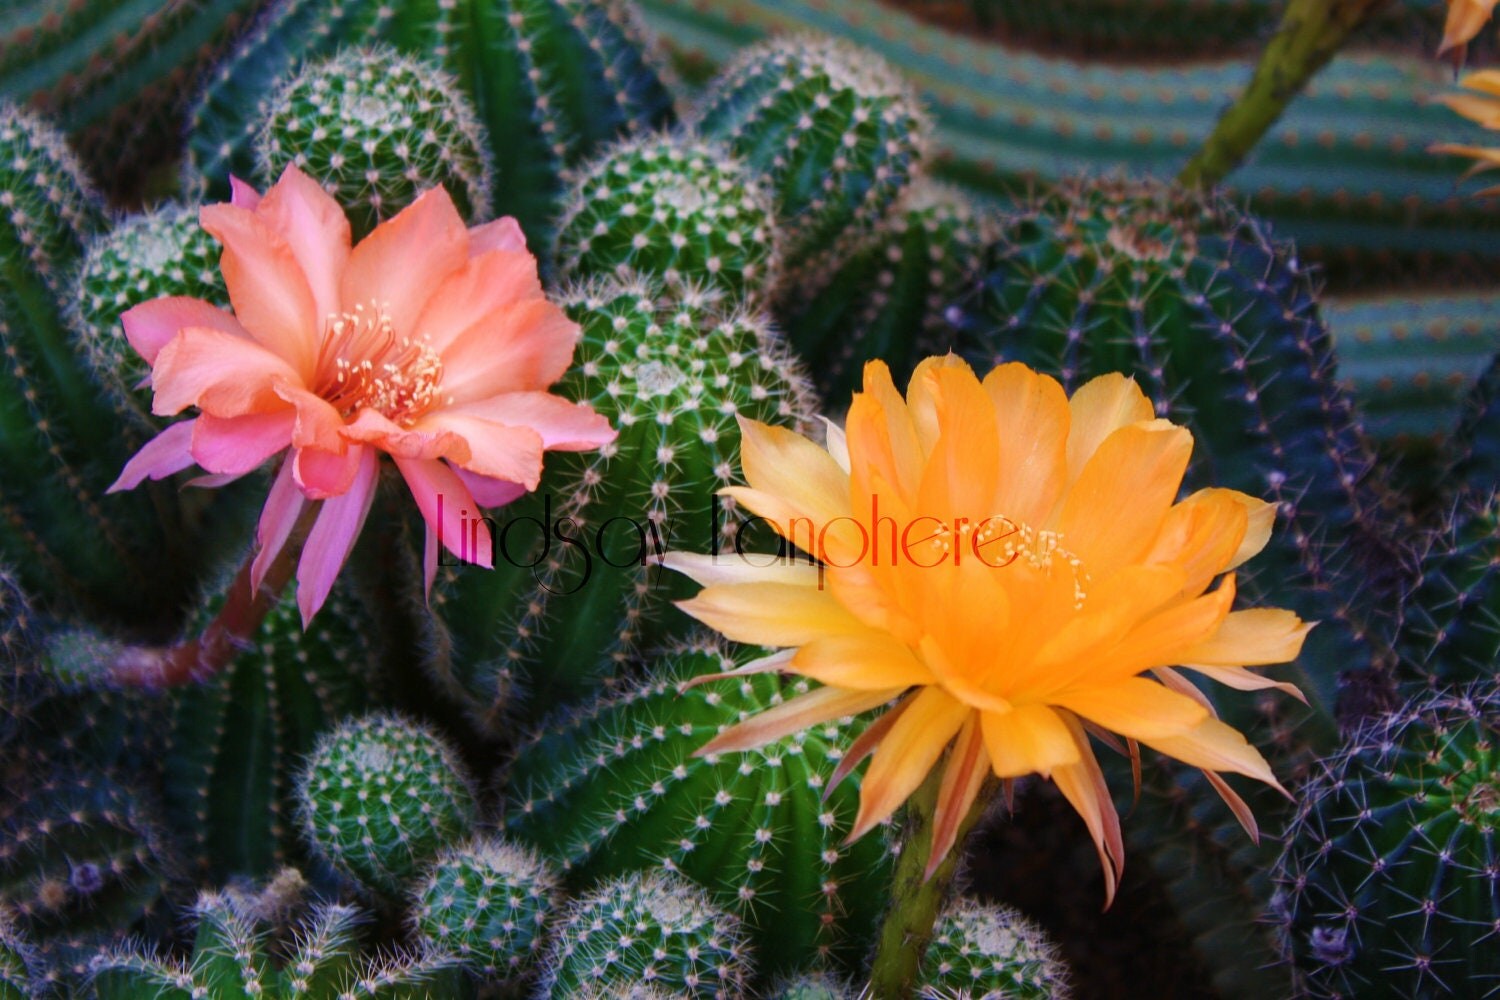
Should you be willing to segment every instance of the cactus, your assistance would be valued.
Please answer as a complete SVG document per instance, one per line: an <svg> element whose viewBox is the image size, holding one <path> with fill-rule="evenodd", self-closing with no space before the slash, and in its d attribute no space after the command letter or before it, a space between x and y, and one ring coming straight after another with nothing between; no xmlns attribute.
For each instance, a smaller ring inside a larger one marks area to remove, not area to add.
<svg viewBox="0 0 1500 1000"><path fill-rule="evenodd" d="M378 898L397 899L424 865L447 846L467 836L476 816L473 783L452 750L431 730L395 715L377 714L349 720L322 736L307 762L297 789L304 835L318 855Z"/></svg>
<svg viewBox="0 0 1500 1000"><path fill-rule="evenodd" d="M278 960L268 930L256 920L257 914L232 893L201 893L192 911L198 925L191 957L185 961L122 948L99 955L90 965L89 996L98 1000L224 1000L234 997L256 997L272 1000L417 1000L435 997L461 999L471 995L452 956L431 953L394 953L370 958L359 953L357 932L365 917L355 907L323 904L313 909L297 929L284 960Z"/></svg>
<svg viewBox="0 0 1500 1000"><path fill-rule="evenodd" d="M32 707L34 663L38 626L35 611L13 572L0 563L0 749L7 747L25 725Z"/></svg>
<svg viewBox="0 0 1500 1000"><path fill-rule="evenodd" d="M1470 498L1483 502L1500 490L1500 351L1480 375L1465 401L1453 435L1451 466L1445 479L1457 485L1458 491Z"/></svg>
<svg viewBox="0 0 1500 1000"><path fill-rule="evenodd" d="M370 709L379 696L368 620L354 601L337 591L305 632L292 593L272 610L247 648L220 675L174 694L170 727L162 759L166 805L175 829L184 831L198 871L216 880L233 875L260 877L301 854L295 817L297 773L320 733L352 713ZM218 602L214 600L198 617L205 622Z"/></svg>
<svg viewBox="0 0 1500 1000"><path fill-rule="evenodd" d="M1176 175L1188 153L1210 133L1227 102L1251 76L1252 60L1235 58L1181 65L1083 64L941 30L877 0L721 0L641 0L647 20L684 60L722 65L734 59L737 48L771 33L828 32L884 58L917 87L936 121L933 163L936 175L1008 198L1040 181L1113 171L1166 178ZM1428 101L1452 80L1432 59L1362 53L1339 57L1301 94L1246 165L1228 179L1233 199L1250 204L1283 237L1295 240L1303 257L1322 265L1342 291L1358 287L1381 289L1424 276L1445 282L1466 271L1485 281L1493 273L1500 202L1483 205L1458 196L1453 181L1467 163L1424 152L1434 141L1485 145L1487 133Z"/></svg>
<svg viewBox="0 0 1500 1000"><path fill-rule="evenodd" d="M130 194L153 165L167 160L179 150L184 99L201 73L218 57L265 0L202 0L165 6L156 0L78 0L65 4L12 4L0 29L0 99L28 102L60 123L80 149L92 170L117 194Z"/></svg>
<svg viewBox="0 0 1500 1000"><path fill-rule="evenodd" d="M653 564L657 554L709 537L716 546L737 522L731 512L719 511L713 491L737 481L738 416L785 426L805 426L812 409L800 371L760 318L737 309L722 312L709 295L684 295L669 301L646 282L603 282L577 289L564 308L583 329L573 366L557 391L569 398L588 402L621 431L618 440L600 452L551 458L538 491L506 508L506 524L495 532L496 570L462 572L442 579L431 600L440 620L432 668L453 679L474 714L490 731L500 731L510 687L519 676L539 706L582 697L632 657L687 627L687 619L667 607L668 599L687 596L679 581Z"/></svg>
<svg viewBox="0 0 1500 1000"><path fill-rule="evenodd" d="M198 561L191 524L171 533L162 531L157 511L175 507L170 490L108 497L103 494L132 453L132 441L120 433L120 411L105 400L73 352L62 304L72 297L71 275L82 254L85 238L99 226L102 210L60 135L31 115L0 104L0 404L0 512L0 556L14 567L42 610L68 614L84 611L142 631L170 626L160 616L180 598Z"/></svg>
<svg viewBox="0 0 1500 1000"><path fill-rule="evenodd" d="M563 277L578 279L635 273L663 280L668 286L719 290L734 300L759 301L771 291L779 275L773 203L763 183L724 147L685 135L671 134L632 139L610 147L593 162L579 169L558 225L556 259Z"/></svg>
<svg viewBox="0 0 1500 1000"><path fill-rule="evenodd" d="M674 875L660 872L627 876L608 882L570 904L562 915L545 963L545 977L539 995L556 1000L570 1000L591 991L603 996L632 996L637 987L679 992L687 997L733 1000L742 996L748 975L749 951L741 921L716 907L700 889Z"/></svg>
<svg viewBox="0 0 1500 1000"><path fill-rule="evenodd" d="M767 178L775 194L788 271L804 273L797 284L804 289L819 285L818 274L866 242L921 164L929 123L909 85L879 57L830 37L804 35L748 47L714 81L690 120L693 127L709 138L722 140Z"/></svg>
<svg viewBox="0 0 1500 1000"><path fill-rule="evenodd" d="M857 808L858 792L852 779L825 797L824 792L845 749L863 731L865 719L829 724L777 742L755 753L698 758L692 754L722 728L808 688L808 681L767 674L686 687L689 680L745 665L764 653L699 639L659 661L650 677L622 694L602 696L594 705L565 716L524 744L512 768L508 829L558 860L575 886L634 870L663 868L681 873L709 889L720 904L744 916L765 974L799 970L815 960L836 959L854 967L867 951L890 877L889 853L881 836L843 844Z"/></svg>
<svg viewBox="0 0 1500 1000"><path fill-rule="evenodd" d="M119 320L123 312L134 306L163 296L178 295L205 300L226 309L229 305L228 293L218 267L219 245L199 224L197 209L170 203L145 213L125 218L90 241L74 284L71 323L79 349L99 380L121 406L131 409L146 428L159 429L162 421L151 415L151 391L146 384L150 368L126 340Z"/></svg>
<svg viewBox="0 0 1500 1000"><path fill-rule="evenodd" d="M827 973L814 972L800 975L782 982L772 989L769 995L772 1000L858 1000L859 995L853 990L837 978Z"/></svg>
<svg viewBox="0 0 1500 1000"><path fill-rule="evenodd" d="M435 65L382 48L354 48L306 65L272 95L256 143L261 179L269 185L292 163L321 183L347 211L356 240L412 202L423 190L443 184L462 216L473 222L488 220L492 195L491 167L482 129L455 79Z"/></svg>
<svg viewBox="0 0 1500 1000"><path fill-rule="evenodd" d="M1065 1000L1072 995L1068 971L1055 946L1042 930L1015 910L1003 905L983 905L962 898L951 905L940 917L922 961L920 972L923 1000L954 997L993 998L997 1000Z"/></svg>
<svg viewBox="0 0 1500 1000"><path fill-rule="evenodd" d="M1308 996L1431 998L1468 993L1479 997L1500 982L1500 952L1493 944L1500 923L1500 887L1496 880L1496 843L1500 825L1500 750L1497 746L1500 693L1492 677L1479 684L1423 696L1357 733L1304 789L1276 871L1278 894L1273 915L1281 925L1286 953L1303 978L1300 986Z"/></svg>
<svg viewBox="0 0 1500 1000"><path fill-rule="evenodd" d="M485 983L510 979L530 972L544 944L543 929L556 904L559 881L549 866L530 850L488 837L448 849L438 856L413 892L412 925L418 939L431 950L454 954Z"/></svg>
<svg viewBox="0 0 1500 1000"><path fill-rule="evenodd" d="M4 911L0 911L0 1000L32 1000L40 993L34 982L37 959L34 949Z"/></svg>
<svg viewBox="0 0 1500 1000"><path fill-rule="evenodd" d="M991 235L990 221L959 190L919 176L905 192L895 211L867 247L842 262L815 294L791 295L779 315L788 338L817 376L819 390L838 409L861 385L864 362L877 358L887 361L898 384L904 384L919 358L945 348L951 340L955 303L966 295L982 269L983 250Z"/></svg>
<svg viewBox="0 0 1500 1000"><path fill-rule="evenodd" d="M579 0L441 0L403 0L397 4L351 0L333 6L318 0L292 0L273 9L219 71L194 110L190 145L195 175L208 190L227 195L228 173L248 176L254 165L249 146L274 86L302 61L332 55L343 47L385 42L414 55L441 57L477 110L501 184L493 207L498 214L516 215L526 233L539 237L554 219L566 172L620 132L666 124L672 115L671 100L646 52L647 40L623 0L587 4Z"/></svg>

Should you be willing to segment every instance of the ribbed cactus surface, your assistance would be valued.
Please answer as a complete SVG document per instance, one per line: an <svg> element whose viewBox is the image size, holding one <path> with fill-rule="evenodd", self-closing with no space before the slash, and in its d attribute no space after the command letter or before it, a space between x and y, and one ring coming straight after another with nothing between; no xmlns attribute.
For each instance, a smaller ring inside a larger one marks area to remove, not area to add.
<svg viewBox="0 0 1500 1000"><path fill-rule="evenodd" d="M828 723L750 753L695 757L695 751L725 727L806 690L808 682L771 673L688 686L692 679L742 667L767 651L698 641L656 662L652 675L631 689L564 716L524 745L512 770L509 830L561 862L574 885L635 870L663 868L681 873L709 889L720 904L743 915L756 947L761 975L795 971L815 961L835 959L856 967L868 949L889 877L889 849L879 833L845 845L859 800L853 778L825 796L834 769L867 720Z"/></svg>
<svg viewBox="0 0 1500 1000"><path fill-rule="evenodd" d="M766 177L777 199L779 224L789 271L825 269L867 240L918 168L924 152L928 123L909 84L878 56L831 37L802 35L768 42L745 48L710 86L692 115L689 123L707 137L723 141Z"/></svg>
<svg viewBox="0 0 1500 1000"><path fill-rule="evenodd" d="M392 900L402 895L421 869L444 848L467 837L474 821L475 807L473 783L452 749L433 730L395 715L378 714L350 719L323 735L308 759L297 790L304 836L321 858L377 896Z"/></svg>
<svg viewBox="0 0 1500 1000"><path fill-rule="evenodd" d="M1312 997L1423 1000L1462 995L1483 996L1500 984L1500 951L1493 946L1500 923L1500 883L1495 875L1500 848L1500 694L1492 677L1478 684L1425 695L1357 733L1303 790L1297 816L1284 835L1285 852L1277 869L1278 894L1272 916L1280 922L1287 954L1303 977L1300 987Z"/></svg>
<svg viewBox="0 0 1500 1000"><path fill-rule="evenodd" d="M451 75L428 60L405 56L389 48L352 48L305 66L273 93L255 143L262 181L270 185L288 165L295 165L317 181L346 209L356 240L412 202L422 191L442 184L462 216L475 223L489 219L493 181L486 138L470 104Z"/></svg>
<svg viewBox="0 0 1500 1000"><path fill-rule="evenodd" d="M940 916L922 962L920 977L923 997L927 1000L949 1000L953 998L993 998L997 1000L1065 1000L1072 996L1068 969L1060 957L1056 946L1037 925L1009 906L983 905L964 898L954 903Z"/></svg>
<svg viewBox="0 0 1500 1000"><path fill-rule="evenodd" d="M550 456L539 490L496 513L496 568L490 572L460 570L436 587L432 601L444 627L436 667L449 675L476 716L492 730L503 722L512 685L520 678L539 712L557 701L585 697L630 658L686 628L688 620L669 606L670 599L687 596L680 581L654 564L658 554L684 546L733 545L736 515L716 505L715 491L738 481L739 416L791 428L807 426L812 408L800 369L761 316L734 305L722 308L711 294L665 297L657 285L609 280L575 290L564 305L569 316L583 328L572 368L556 390L568 398L588 402L620 431L617 440L597 453Z"/></svg>
<svg viewBox="0 0 1500 1000"><path fill-rule="evenodd" d="M674 874L658 873L629 875L607 883L568 905L555 928L552 947L546 959L544 980L538 995L553 1000L571 1000L576 997L682 996L696 1000L734 1000L745 995L750 955L741 921L714 905L702 890Z"/></svg>
<svg viewBox="0 0 1500 1000"><path fill-rule="evenodd" d="M662 280L670 288L715 289L736 300L762 300L779 275L774 203L764 183L724 147L678 133L631 139L608 148L599 158L579 169L558 225L556 261L563 276L574 279L611 276L627 278L633 273Z"/></svg>

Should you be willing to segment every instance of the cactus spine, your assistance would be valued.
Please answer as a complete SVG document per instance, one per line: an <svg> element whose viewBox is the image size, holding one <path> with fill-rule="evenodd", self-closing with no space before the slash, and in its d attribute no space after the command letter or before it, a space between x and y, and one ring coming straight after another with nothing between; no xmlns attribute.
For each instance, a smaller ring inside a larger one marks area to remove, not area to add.
<svg viewBox="0 0 1500 1000"><path fill-rule="evenodd" d="M724 147L679 134L650 136L618 143L579 170L558 226L557 263L564 278L627 277L631 272L663 280L671 288L715 289L735 300L759 301L775 283L779 271L773 203L763 183Z"/></svg>
<svg viewBox="0 0 1500 1000"><path fill-rule="evenodd" d="M491 168L484 133L455 79L435 65L385 49L351 49L309 64L280 87L271 98L256 143L261 179L269 185L292 163L328 189L350 217L355 240L414 200L424 190L442 184L463 216L473 223L488 220L492 195Z"/></svg>
<svg viewBox="0 0 1500 1000"><path fill-rule="evenodd" d="M833 959L856 967L870 944L890 875L889 852L881 835L844 845L859 796L854 779L823 795L843 752L865 727L862 719L821 726L750 753L697 758L693 752L722 728L807 689L807 681L767 674L686 686L691 679L743 666L765 652L698 640L659 661L650 677L624 693L604 696L589 708L565 716L523 746L512 771L508 829L558 860L576 885L634 870L662 868L680 872L709 889L718 903L744 916L766 976Z"/></svg>
<svg viewBox="0 0 1500 1000"><path fill-rule="evenodd" d="M806 35L752 46L741 52L710 87L690 123L705 136L723 141L765 175L775 193L788 270L809 273L797 283L805 288L818 286L818 273L867 241L921 163L928 123L909 85L880 58L833 38Z"/></svg>
<svg viewBox="0 0 1500 1000"><path fill-rule="evenodd" d="M559 386L562 395L589 403L621 431L615 443L597 453L550 458L539 491L505 508L505 524L496 530L496 569L492 572L458 572L440 583L432 598L442 624L435 668L452 676L476 717L495 732L517 676L540 706L585 696L620 666L688 624L666 604L687 593L654 563L655 556L709 534L720 545L737 522L732 512L718 512L713 493L737 480L738 416L793 428L809 423L811 407L802 374L761 318L737 308L722 311L708 294L663 298L658 286L634 280L596 283L573 292L564 308L583 329L572 369Z"/></svg>
<svg viewBox="0 0 1500 1000"><path fill-rule="evenodd" d="M556 931L540 996L564 1000L591 993L601 996L635 996L634 988L678 992L687 997L732 1000L743 996L748 972L749 950L740 921L714 906L700 889L670 873L634 874L607 883L568 906Z"/></svg>
<svg viewBox="0 0 1500 1000"><path fill-rule="evenodd" d="M998 905L984 906L969 900L957 900L940 918L923 959L920 973L924 1000L946 1000L963 997L1015 1000L1065 1000L1072 995L1068 971L1058 954L1057 948L1039 927L1011 908Z"/></svg>

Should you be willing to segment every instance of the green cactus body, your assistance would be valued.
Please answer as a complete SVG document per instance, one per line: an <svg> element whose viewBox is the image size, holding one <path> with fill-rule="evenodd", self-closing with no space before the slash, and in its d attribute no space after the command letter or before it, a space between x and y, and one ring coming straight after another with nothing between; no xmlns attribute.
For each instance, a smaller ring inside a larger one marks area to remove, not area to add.
<svg viewBox="0 0 1500 1000"><path fill-rule="evenodd" d="M1355 734L1303 791L1300 807L1283 840L1287 847L1276 872L1278 892L1273 914L1282 927L1287 954L1302 976L1303 995L1334 998L1425 1000L1458 995L1482 996L1500 981L1500 950L1493 947L1500 920L1500 884L1496 872L1500 826L1500 692L1492 677L1477 685L1425 695Z"/></svg>
<svg viewBox="0 0 1500 1000"><path fill-rule="evenodd" d="M158 0L75 0L69 3L27 3L10 5L0 26L0 97L28 103L51 116L69 133L89 164L113 191L127 190L150 165L164 161L179 147L184 99L201 73L217 58L266 0L202 0L164 5Z"/></svg>
<svg viewBox="0 0 1500 1000"><path fill-rule="evenodd" d="M1457 420L1461 403L1500 346L1500 325L1495 321L1500 302L1494 294L1475 292L1354 299L1325 299L1320 305L1338 356L1340 376L1364 418L1364 424L1373 438L1383 441L1432 440L1449 434Z"/></svg>
<svg viewBox="0 0 1500 1000"><path fill-rule="evenodd" d="M1495 356L1481 374L1465 400L1453 435L1451 468L1446 478L1470 498L1483 502L1500 490L1500 351Z"/></svg>
<svg viewBox="0 0 1500 1000"><path fill-rule="evenodd" d="M967 900L959 900L940 916L922 962L920 978L923 1000L948 1000L952 998L993 998L997 1000L1064 1000L1071 996L1068 972L1055 947L1041 929L1011 908L999 905L983 905Z"/></svg>
<svg viewBox="0 0 1500 1000"><path fill-rule="evenodd" d="M0 1000L33 1000L40 992L34 987L33 976L37 960L34 949L4 912L0 912Z"/></svg>
<svg viewBox="0 0 1500 1000"><path fill-rule="evenodd" d="M531 972L544 945L543 926L553 912L560 887L551 867L529 849L486 837L443 851L430 867L413 893L412 925L420 941L430 949L455 955L484 982L508 980Z"/></svg>
<svg viewBox="0 0 1500 1000"><path fill-rule="evenodd" d="M818 388L837 410L861 387L864 362L880 358L890 364L896 383L903 386L921 355L948 350L953 334L954 304L968 293L981 272L992 225L958 189L919 177L905 192L895 211L866 248L844 260L813 294L789 296L779 315L787 336L818 380ZM798 284L797 276L789 276L789 283Z"/></svg>
<svg viewBox="0 0 1500 1000"><path fill-rule="evenodd" d="M650 677L625 693L602 696L594 705L564 717L523 746L512 771L508 829L558 860L576 885L636 870L669 869L706 886L720 904L742 915L761 959L759 972L766 976L833 959L854 967L866 954L890 879L889 850L879 832L847 846L843 842L857 809L859 789L852 777L824 800L824 790L844 751L866 724L863 719L820 726L752 753L695 757L694 752L723 728L808 688L808 682L771 673L686 687L688 680L744 665L764 652L698 641L663 659Z"/></svg>
<svg viewBox="0 0 1500 1000"><path fill-rule="evenodd" d="M632 139L608 148L599 158L579 170L558 226L556 261L563 276L574 279L639 274L664 281L669 287L719 290L735 301L760 301L773 287L779 271L773 203L763 183L725 148L680 133Z"/></svg>
<svg viewBox="0 0 1500 1000"><path fill-rule="evenodd" d="M204 893L193 908L198 925L191 958L181 960L121 949L99 955L91 964L87 995L94 1000L227 1000L252 996L266 1000L427 1000L438 997L460 1000L473 995L453 957L434 953L395 953L373 957L361 955L357 930L368 917L350 906L326 905L315 906L296 929L287 954L275 955L270 930L242 900L229 893Z"/></svg>
<svg viewBox="0 0 1500 1000"><path fill-rule="evenodd" d="M133 306L164 296L185 296L204 300L227 309L230 301L218 266L220 246L199 224L197 209L178 204L168 204L143 214L127 217L89 242L75 284L72 324L78 346L97 378L123 406L134 412L145 427L159 430L163 420L151 415L151 389L145 383L151 369L126 340L119 317Z"/></svg>
<svg viewBox="0 0 1500 1000"><path fill-rule="evenodd" d="M254 177L258 167L254 145L275 90L306 62L331 56L349 46L391 43L404 52L429 53L445 51L445 40L453 15L441 0L401 0L396 4L379 0L287 0L267 7L256 23L212 73L188 113L188 161L185 186L196 195L227 199L230 194L229 176Z"/></svg>
<svg viewBox="0 0 1500 1000"><path fill-rule="evenodd" d="M342 874L351 878L380 899L398 899L421 869L444 848L467 837L475 818L475 800L471 780L453 751L431 730L393 715L379 714L348 720L322 737L308 760L298 787L303 833L316 853Z"/></svg>
<svg viewBox="0 0 1500 1000"><path fill-rule="evenodd" d="M473 223L489 219L493 182L485 136L457 81L439 67L388 49L354 49L306 65L272 95L256 144L262 182L269 185L292 163L318 181L347 210L356 240L415 200L422 191L441 184L449 192L460 214Z"/></svg>
<svg viewBox="0 0 1500 1000"><path fill-rule="evenodd" d="M293 596L287 596L272 610L247 648L221 674L174 694L171 724L162 758L166 805L175 829L185 832L199 872L217 881L235 875L260 877L289 860L302 858L296 821L296 778L305 755L312 750L319 734L349 715L371 709L378 696L369 621L354 601L337 590L305 632Z"/></svg>
<svg viewBox="0 0 1500 1000"><path fill-rule="evenodd" d="M769 996L774 1000L858 1000L858 994L839 979L829 974L816 972L803 974L787 980L774 987Z"/></svg>
<svg viewBox="0 0 1500 1000"><path fill-rule="evenodd" d="M690 123L705 136L723 141L766 178L774 192L788 271L805 275L798 284L807 288L819 283L811 278L866 242L920 166L929 125L910 86L878 56L832 38L808 35L751 46L736 56L704 96Z"/></svg>
<svg viewBox="0 0 1500 1000"><path fill-rule="evenodd" d="M0 748L6 748L27 722L32 705L35 665L38 625L35 612L16 575L0 563Z"/></svg>
<svg viewBox="0 0 1500 1000"><path fill-rule="evenodd" d="M546 960L544 981L539 996L563 1000L592 994L600 997L635 996L638 988L647 994L735 1000L743 996L748 976L749 952L741 922L712 903L701 889L669 873L631 874L606 883L570 904L554 929L552 947Z"/></svg>
<svg viewBox="0 0 1500 1000"><path fill-rule="evenodd" d="M738 481L739 416L785 427L806 428L813 410L799 368L758 317L738 309L723 312L706 293L662 299L659 288L642 282L605 282L577 289L563 306L583 330L571 370L556 390L563 396L589 403L620 431L617 440L597 453L550 456L538 491L507 507L495 526L496 568L492 571L462 570L443 579L431 598L442 624L434 667L450 676L474 715L491 731L499 731L512 685L518 677L539 706L583 698L629 659L688 628L689 621L668 607L669 600L687 596L692 587L654 564L656 555L679 547L732 544L737 515L716 505L715 491ZM746 550L760 552L757 541L740 539ZM553 529L542 546L543 525Z"/></svg>
<svg viewBox="0 0 1500 1000"><path fill-rule="evenodd" d="M1121 66L1111 61L1085 64L945 31L877 0L730 0L641 0L648 22L686 61L725 65L741 46L767 35L817 31L835 34L884 58L917 87L936 121L933 167L938 175L1008 198L1040 181L1113 171L1170 178L1211 132L1225 105L1250 79L1254 56L1188 64ZM1295 101L1246 165L1228 179L1235 198L1250 205L1342 286L1377 289L1421 275L1448 281L1460 269L1488 280L1497 257L1500 202L1485 206L1460 195L1453 182L1467 165L1461 158L1429 155L1425 150L1437 141L1489 145L1490 134L1428 99L1451 85L1451 73L1425 53L1419 58L1360 52L1336 58Z"/></svg>
<svg viewBox="0 0 1500 1000"><path fill-rule="evenodd" d="M121 434L121 412L99 389L74 351L63 304L72 297L72 273L82 255L85 238L98 227L102 212L61 136L31 115L0 104L0 471L0 556L15 567L40 607L57 613L85 612L141 630L171 627L160 620L162 609L175 607L196 562L191 530L163 532L159 512L176 509L171 490L149 490L109 498L103 494L140 442Z"/></svg>
<svg viewBox="0 0 1500 1000"><path fill-rule="evenodd" d="M1409 595L1406 625L1398 637L1399 666L1404 680L1421 685L1446 685L1496 676L1496 664L1500 659L1500 522L1497 518L1497 499L1489 496L1463 498L1442 532L1437 533L1421 564L1421 582Z"/></svg>

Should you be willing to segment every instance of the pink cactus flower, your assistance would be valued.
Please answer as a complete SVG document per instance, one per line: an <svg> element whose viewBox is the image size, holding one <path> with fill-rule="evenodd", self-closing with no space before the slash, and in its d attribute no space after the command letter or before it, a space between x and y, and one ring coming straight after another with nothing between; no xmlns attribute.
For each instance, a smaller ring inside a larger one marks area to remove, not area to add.
<svg viewBox="0 0 1500 1000"><path fill-rule="evenodd" d="M479 507L495 507L537 487L546 450L589 451L614 439L605 417L547 391L570 366L580 329L544 293L520 228L511 217L467 229L445 190L435 187L351 248L350 226L341 207L308 176L290 166L263 197L236 179L231 203L204 206L200 223L224 246L220 264L233 309L232 315L198 299L168 296L131 308L122 318L128 343L150 364L154 414L170 417L196 407L196 415L167 427L130 460L111 492L198 466L210 475L197 482L216 486L249 473L288 449L261 513L250 583L256 591L310 503L320 503L297 564L298 600L305 624L319 610L357 539L373 500L381 452L391 456L427 523L426 580L431 585L441 544L459 557L489 567L491 542L484 524L472 520Z"/></svg>

